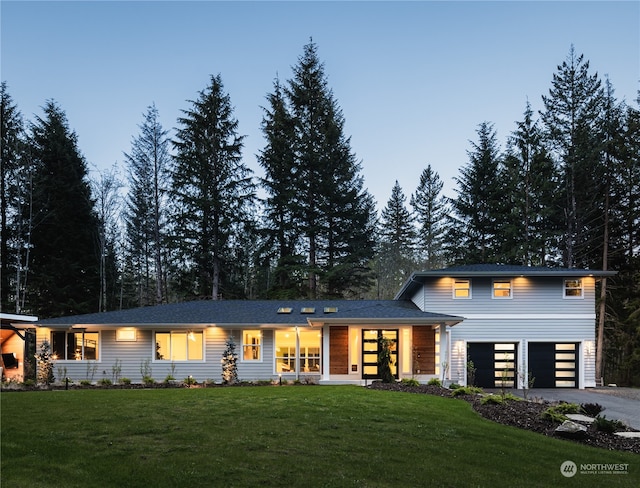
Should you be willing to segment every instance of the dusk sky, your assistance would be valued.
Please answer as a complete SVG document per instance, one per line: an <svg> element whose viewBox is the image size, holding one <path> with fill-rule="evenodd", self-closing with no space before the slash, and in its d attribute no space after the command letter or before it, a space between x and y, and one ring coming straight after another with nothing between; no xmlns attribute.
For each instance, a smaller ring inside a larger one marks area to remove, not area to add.
<svg viewBox="0 0 640 488"><path fill-rule="evenodd" d="M362 167L365 185L383 208L397 178L408 200L426 164L431 164L445 183L446 195L453 196L458 169L468 162L467 152L481 122L493 122L502 149L529 101L536 112L542 109L541 95L548 93L556 67L567 58L571 45L590 62L591 71L610 78L617 98L635 106L640 77L640 1L490 2L381 2L162 1L130 2L103 1L41 2L2 0L1 5L1 76L25 120L33 120L47 100L54 99L65 112L91 170L108 168L117 163L124 179L123 153L128 151L148 106L155 102L163 125L173 133L177 118L209 83L211 75L220 74L239 121L239 133L246 135L243 157L258 177L263 175L255 157L265 145L260 127L267 94L273 91L273 79L288 80L305 44L313 37L330 86L346 120L345 132Z"/></svg>

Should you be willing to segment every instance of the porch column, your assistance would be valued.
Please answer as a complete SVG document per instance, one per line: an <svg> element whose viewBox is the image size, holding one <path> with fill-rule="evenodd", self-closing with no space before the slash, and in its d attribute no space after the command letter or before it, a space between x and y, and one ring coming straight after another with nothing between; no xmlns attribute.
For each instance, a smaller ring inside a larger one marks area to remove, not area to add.
<svg viewBox="0 0 640 488"><path fill-rule="evenodd" d="M450 379L450 370L451 368L449 350L449 341L446 324L442 323L438 326L440 341L440 366L442 373L443 385L445 380ZM444 364L448 365L447 366L447 370L444 369Z"/></svg>
<svg viewBox="0 0 640 488"><path fill-rule="evenodd" d="M322 331L323 329L322 338L322 372L321 379L324 381L328 381L330 378L329 370L330 372L330 328L328 324L323 324Z"/></svg>

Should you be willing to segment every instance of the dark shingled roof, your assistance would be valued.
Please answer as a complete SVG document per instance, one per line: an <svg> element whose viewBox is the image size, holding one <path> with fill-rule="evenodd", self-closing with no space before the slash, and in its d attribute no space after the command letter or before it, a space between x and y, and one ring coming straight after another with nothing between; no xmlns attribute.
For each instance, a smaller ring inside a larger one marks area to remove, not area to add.
<svg viewBox="0 0 640 488"><path fill-rule="evenodd" d="M37 324L43 326L101 325L108 326L121 326L130 325L143 326L200 324L205 325L239 326L254 325L306 326L310 323L358 321L367 320L378 321L387 319L391 322L414 321L422 323L426 321L456 323L463 318L448 315L423 312L413 302L406 300L307 300L303 301L289 300L204 300L137 308L133 309L39 320ZM278 313L279 308L292 308L291 313ZM327 307L335 307L338 311L324 312ZM313 313L303 313L302 308L314 309Z"/></svg>
<svg viewBox="0 0 640 488"><path fill-rule="evenodd" d="M582 277L586 276L603 277L615 276L618 272L612 271L592 270L588 269L532 266L497 264L472 264L466 265L454 266L442 269L414 272L406 282L396 296L396 299L405 299L410 297L424 282L426 278L441 277L458 277L462 278L483 277L502 277L533 276Z"/></svg>

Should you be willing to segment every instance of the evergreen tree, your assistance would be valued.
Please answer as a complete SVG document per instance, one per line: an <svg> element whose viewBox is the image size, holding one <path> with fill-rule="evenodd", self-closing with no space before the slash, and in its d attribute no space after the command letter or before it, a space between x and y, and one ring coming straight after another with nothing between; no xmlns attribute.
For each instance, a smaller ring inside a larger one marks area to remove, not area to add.
<svg viewBox="0 0 640 488"><path fill-rule="evenodd" d="M294 146L297 170L298 186L295 201L301 233L304 237L303 247L307 257L308 297L315 298L319 295L332 296L357 295L371 284L371 273L367 265L373 255L375 211L373 198L364 188L360 165L351 150L349 139L344 136L344 118L327 84L323 64L318 60L316 44L312 42L306 45L297 65L293 69L294 74L286 91L294 120L295 132Z"/></svg>
<svg viewBox="0 0 640 488"><path fill-rule="evenodd" d="M415 266L415 253L416 235L413 216L407 209L405 205L406 198L397 180L396 181L390 198L381 214L378 233L379 237L378 266L378 280L379 298L391 299L414 270Z"/></svg>
<svg viewBox="0 0 640 488"><path fill-rule="evenodd" d="M21 284L19 279L22 266L20 250L25 248L24 243L27 237L20 226L27 201L26 196L29 190L28 169L26 162L23 119L7 90L6 82L2 82L0 86L0 126L1 132L0 153L0 311L20 313L20 294Z"/></svg>
<svg viewBox="0 0 640 488"><path fill-rule="evenodd" d="M431 165L427 165L421 174L418 186L415 192L411 197L410 203L414 210L419 227L417 239L419 262L424 269L436 269L444 267L445 263L444 259L443 248L447 215L448 210L446 198L442 195L443 183L437 172L432 169Z"/></svg>
<svg viewBox="0 0 640 488"><path fill-rule="evenodd" d="M168 176L170 162L168 132L162 128L157 109L153 103L147 110L140 128L140 134L132 141L131 152L124 155L128 168L129 191L125 217L128 247L135 274L137 302L138 306L167 302L167 289L164 266L167 241L165 234Z"/></svg>
<svg viewBox="0 0 640 488"><path fill-rule="evenodd" d="M460 263L496 262L499 258L499 247L497 240L503 221L503 193L500 182L496 176L500 171L500 156L495 132L491 123L482 122L477 130L478 142L471 142L473 150L468 151L469 163L460 169L460 176L455 178L458 186L457 197L451 200L452 214L447 240L448 244L446 251L450 261Z"/></svg>
<svg viewBox="0 0 640 488"><path fill-rule="evenodd" d="M503 248L501 252L504 262L519 264L541 266L552 263L557 252L557 234L561 225L559 212L560 204L556 195L558 180L555 166L542 141L542 133L533 117L533 112L528 101L523 120L517 123L517 128L509 139L501 179L505 193L504 225L502 235Z"/></svg>
<svg viewBox="0 0 640 488"><path fill-rule="evenodd" d="M237 357L235 341L230 335L226 342L226 347L222 356L222 376L223 384L230 385L236 384L238 381L237 366L238 355Z"/></svg>
<svg viewBox="0 0 640 488"><path fill-rule="evenodd" d="M600 247L594 245L592 230L600 223L598 218L602 210L600 200L602 193L603 169L600 159L601 136L598 127L598 121L602 114L602 89L598 74L589 74L589 62L585 60L583 55L577 55L572 45L569 55L553 76L552 85L548 96L542 96L545 108L541 115L546 131L546 137L561 170L561 190L564 200L563 210L565 217L565 225L563 240L563 264L568 267L588 267L593 264L593 250Z"/></svg>
<svg viewBox="0 0 640 488"><path fill-rule="evenodd" d="M34 162L32 246L28 298L31 313L46 317L59 316L97 312L100 294L99 265L99 226L88 180L86 163L77 146L77 135L70 131L65 114L54 102L48 101L44 108L44 118L38 117L31 128L30 143Z"/></svg>
<svg viewBox="0 0 640 488"><path fill-rule="evenodd" d="M277 79L274 84L274 92L268 95L269 108L264 110L265 114L262 123L262 130L266 139L266 146L257 158L265 173L265 177L260 181L267 195L264 203L264 232L266 236L261 254L266 258L266 268L273 268L273 281L268 282L266 287L269 291L268 296L275 298L298 298L304 295L303 288L304 258L300 253L300 223L297 217L300 213L296 199L300 183L293 144L295 140L295 122L289 111L283 89Z"/></svg>
<svg viewBox="0 0 640 488"><path fill-rule="evenodd" d="M250 210L255 197L251 171L241 161L242 142L244 137L237 134L238 121L234 118L229 96L224 92L221 76L212 76L210 85L199 93L199 97L178 121L181 126L173 143L176 153L172 173L172 197L175 208L174 221L175 233L183 265L188 273L181 279L186 293L216 299L224 294L228 297L237 296L237 283L233 283L230 268L232 264L230 249L234 249L239 239L239 231L244 230L242 223L251 220Z"/></svg>

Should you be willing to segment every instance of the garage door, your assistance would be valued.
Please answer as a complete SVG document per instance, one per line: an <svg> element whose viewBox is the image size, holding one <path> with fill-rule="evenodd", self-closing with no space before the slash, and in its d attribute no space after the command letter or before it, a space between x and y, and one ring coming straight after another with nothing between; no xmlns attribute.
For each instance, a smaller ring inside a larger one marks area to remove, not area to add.
<svg viewBox="0 0 640 488"><path fill-rule="evenodd" d="M517 360L517 349L515 343L467 343L468 358L473 364L475 371L474 378L468 377L468 381L474 385L484 388L498 388L502 387L513 388L515 379Z"/></svg>
<svg viewBox="0 0 640 488"><path fill-rule="evenodd" d="M577 357L578 345L575 343L554 343L530 342L528 348L528 367L534 379L533 388L554 388L559 387L576 388L578 385L578 378Z"/></svg>

